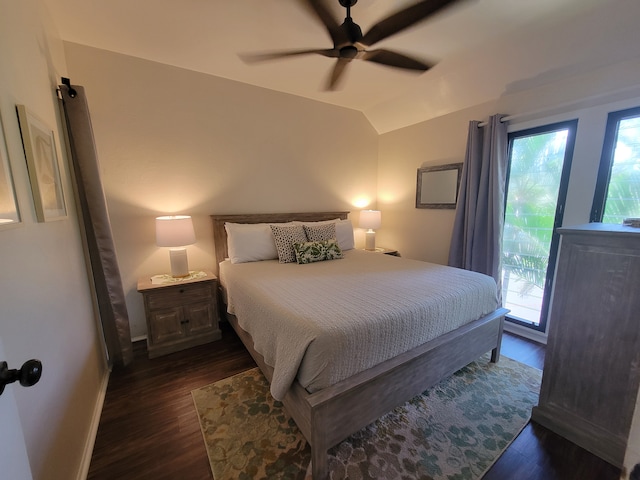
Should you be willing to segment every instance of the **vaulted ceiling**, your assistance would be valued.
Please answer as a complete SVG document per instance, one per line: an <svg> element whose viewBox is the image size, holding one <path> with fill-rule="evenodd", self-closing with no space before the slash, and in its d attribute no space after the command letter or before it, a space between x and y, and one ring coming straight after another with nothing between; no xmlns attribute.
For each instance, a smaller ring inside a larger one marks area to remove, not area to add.
<svg viewBox="0 0 640 480"><path fill-rule="evenodd" d="M301 56L250 65L241 61L240 54L270 51L332 47L326 28L311 13L306 0L45 0L63 40L133 56L362 111L377 130L382 133L456 110L488 101L526 86L533 86L638 56L637 21L640 16L640 1L630 0L462 0L413 27L380 42L376 47L394 50L437 63L435 67L421 75L362 61L351 61L339 91L325 91L324 86L336 60L317 55ZM365 33L375 23L398 10L413 4L417 0L359 0L350 13ZM338 22L342 22L346 12L336 0L324 0Z"/></svg>

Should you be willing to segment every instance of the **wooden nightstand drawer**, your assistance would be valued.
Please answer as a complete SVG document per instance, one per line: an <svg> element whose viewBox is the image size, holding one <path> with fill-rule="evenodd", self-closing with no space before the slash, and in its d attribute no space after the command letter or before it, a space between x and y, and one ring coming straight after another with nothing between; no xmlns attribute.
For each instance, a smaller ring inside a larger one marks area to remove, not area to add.
<svg viewBox="0 0 640 480"><path fill-rule="evenodd" d="M178 303L182 304L212 299L214 294L211 282L185 285L166 287L156 292L147 293L146 299L149 309L155 309L168 308L174 306Z"/></svg>
<svg viewBox="0 0 640 480"><path fill-rule="evenodd" d="M147 342L148 354L151 358L220 339L222 334L219 328L216 297L217 279L212 273L206 271L206 276L180 281L175 283L160 285L153 285L148 277L141 278L138 283L138 290L143 296L147 326Z"/></svg>

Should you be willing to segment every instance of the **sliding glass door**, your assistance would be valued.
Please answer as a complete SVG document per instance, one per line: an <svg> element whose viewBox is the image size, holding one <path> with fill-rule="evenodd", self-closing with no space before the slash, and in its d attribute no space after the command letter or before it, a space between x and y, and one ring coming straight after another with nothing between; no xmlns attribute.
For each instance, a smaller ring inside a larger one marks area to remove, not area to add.
<svg viewBox="0 0 640 480"><path fill-rule="evenodd" d="M554 229L561 225L578 120L515 132L509 134L509 165L508 169L502 256L503 270L503 305L511 311L506 320L541 331L545 331L549 300L558 246L558 236Z"/></svg>

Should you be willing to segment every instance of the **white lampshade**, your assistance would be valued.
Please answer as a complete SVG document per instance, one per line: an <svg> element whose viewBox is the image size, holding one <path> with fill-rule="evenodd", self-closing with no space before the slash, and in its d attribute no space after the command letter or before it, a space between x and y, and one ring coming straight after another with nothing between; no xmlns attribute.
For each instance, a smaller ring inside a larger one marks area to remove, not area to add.
<svg viewBox="0 0 640 480"><path fill-rule="evenodd" d="M374 230L380 228L381 224L381 212L377 210L363 210L360 212L359 225L360 228L370 229Z"/></svg>
<svg viewBox="0 0 640 480"><path fill-rule="evenodd" d="M190 216L179 215L181 216L162 216L156 218L156 245L163 247L179 247L194 244L196 240L192 220Z"/></svg>
<svg viewBox="0 0 640 480"><path fill-rule="evenodd" d="M192 220L190 216L162 216L156 218L156 245L163 247L171 247L170 252L171 271L173 277L185 277L189 275L187 254L185 246L193 244L196 240Z"/></svg>

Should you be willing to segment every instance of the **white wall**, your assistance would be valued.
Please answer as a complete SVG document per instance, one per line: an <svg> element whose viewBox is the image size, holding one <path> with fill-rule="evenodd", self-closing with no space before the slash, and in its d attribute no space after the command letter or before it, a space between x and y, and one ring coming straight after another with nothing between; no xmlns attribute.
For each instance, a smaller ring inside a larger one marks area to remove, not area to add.
<svg viewBox="0 0 640 480"><path fill-rule="evenodd" d="M18 368L29 358L39 358L43 364L43 374L39 383L31 388L22 388L17 383L9 386L15 396L32 473L35 479L73 479L84 466L83 461L94 413L106 375L96 328L85 265L73 203L66 160L58 147L69 214L67 219L41 224L36 220L15 108L21 103L53 129L56 140L61 141L55 87L66 69L62 44L39 0L0 1L0 110L22 218L22 224L0 231L0 254L2 261L0 272L0 326L6 360L11 368ZM0 428L1 445L12 442L15 438L4 438L5 430Z"/></svg>
<svg viewBox="0 0 640 480"><path fill-rule="evenodd" d="M358 112L207 75L72 43L64 43L71 82L84 86L87 94L128 308L133 337L146 335L142 298L136 290L138 277L169 272L168 251L155 246L154 219L157 215L177 213L193 215L198 243L187 248L191 269L215 269L210 215L215 213L276 212L331 210L357 210L353 204L362 199L376 206L378 136L364 116Z"/></svg>

